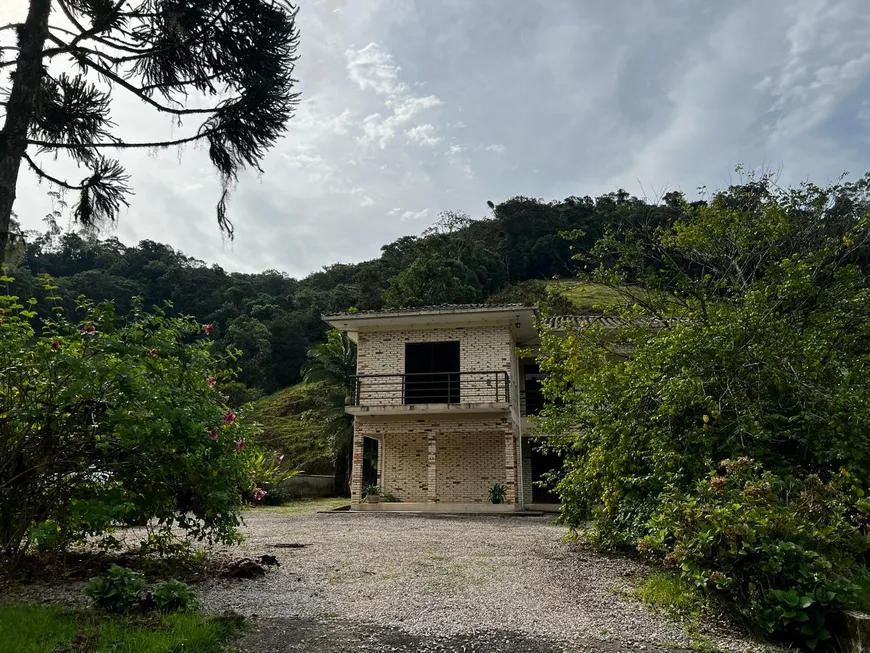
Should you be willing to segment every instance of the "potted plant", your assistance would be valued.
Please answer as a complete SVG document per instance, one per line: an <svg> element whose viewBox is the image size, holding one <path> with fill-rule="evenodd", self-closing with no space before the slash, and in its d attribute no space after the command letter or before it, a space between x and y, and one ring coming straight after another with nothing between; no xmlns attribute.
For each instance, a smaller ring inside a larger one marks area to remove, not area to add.
<svg viewBox="0 0 870 653"><path fill-rule="evenodd" d="M370 485L363 489L363 492L366 502L372 504L379 503L380 499L381 491L379 486L375 485Z"/></svg>
<svg viewBox="0 0 870 653"><path fill-rule="evenodd" d="M495 483L489 490L489 499L491 503L495 504L499 504L503 503L506 497L506 490L505 486L499 483Z"/></svg>

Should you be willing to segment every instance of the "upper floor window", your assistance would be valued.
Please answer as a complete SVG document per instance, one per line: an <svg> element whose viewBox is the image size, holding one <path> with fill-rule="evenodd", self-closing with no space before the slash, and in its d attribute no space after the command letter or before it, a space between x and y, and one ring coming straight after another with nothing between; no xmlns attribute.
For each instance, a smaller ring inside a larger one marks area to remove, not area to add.
<svg viewBox="0 0 870 653"><path fill-rule="evenodd" d="M405 343L404 404L443 403L460 403L460 341L445 341L439 342Z"/></svg>

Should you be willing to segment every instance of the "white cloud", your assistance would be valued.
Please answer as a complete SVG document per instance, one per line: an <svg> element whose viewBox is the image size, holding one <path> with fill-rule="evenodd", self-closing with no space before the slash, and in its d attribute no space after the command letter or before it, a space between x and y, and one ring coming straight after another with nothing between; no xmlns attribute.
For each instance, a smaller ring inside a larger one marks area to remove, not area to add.
<svg viewBox="0 0 870 653"><path fill-rule="evenodd" d="M405 221L410 221L419 220L425 218L428 214L428 209L423 209L417 212L411 211L406 211L401 214L400 220Z"/></svg>
<svg viewBox="0 0 870 653"><path fill-rule="evenodd" d="M410 142L425 146L432 147L442 139L435 135L435 127L429 124L415 126L405 132L407 138Z"/></svg>
<svg viewBox="0 0 870 653"><path fill-rule="evenodd" d="M506 146L499 144L490 144L483 148L485 151L492 152L499 154L504 154L506 151Z"/></svg>
<svg viewBox="0 0 870 653"><path fill-rule="evenodd" d="M757 87L773 100L769 110L777 117L771 126L772 138L777 139L793 138L818 126L833 115L842 100L855 91L867 78L870 71L870 54L866 50L866 41L870 34L866 9L861 4L846 0L834 1L806 0L794 3L789 12L792 22L785 35L788 51L775 74L766 76ZM854 32L854 37L845 36Z"/></svg>
<svg viewBox="0 0 870 653"><path fill-rule="evenodd" d="M441 100L434 95L421 96L414 93L408 84L400 80L400 68L394 61L392 55L382 49L378 43L372 43L357 51L351 49L346 51L348 76L362 91L372 91L377 95L385 97L384 106L392 112L387 116L378 112L367 116L363 122L363 132L359 138L360 143L366 145L372 144L383 150L405 124L413 120L417 114L442 105ZM425 144L433 144L440 138L435 135L435 127L428 124ZM406 133L411 132L424 125L417 125L408 129ZM414 142L423 136L413 136Z"/></svg>

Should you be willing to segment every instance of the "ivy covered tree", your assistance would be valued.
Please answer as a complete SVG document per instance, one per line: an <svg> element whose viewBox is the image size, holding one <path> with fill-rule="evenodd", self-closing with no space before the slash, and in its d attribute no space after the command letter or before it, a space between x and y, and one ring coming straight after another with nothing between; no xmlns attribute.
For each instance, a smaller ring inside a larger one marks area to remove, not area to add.
<svg viewBox="0 0 870 653"><path fill-rule="evenodd" d="M5 120L0 135L0 261L11 235L10 223L21 164L52 185L79 194L72 214L84 226L114 219L130 193L129 178L120 162L106 153L133 148L162 148L203 141L224 188L216 207L219 227L231 237L233 228L226 212L227 191L242 167L257 168L266 150L281 136L298 100L293 77L298 41L295 6L284 0L29 0L25 21L0 27L0 37L14 34L14 43L4 37L0 54L12 52L10 59L0 58L0 69L10 73L2 89ZM152 110L172 117L179 127L193 121L197 127L183 136L160 141L137 142L119 137L109 113L116 94L130 94ZM87 171L79 180L53 174L45 164L60 153Z"/></svg>

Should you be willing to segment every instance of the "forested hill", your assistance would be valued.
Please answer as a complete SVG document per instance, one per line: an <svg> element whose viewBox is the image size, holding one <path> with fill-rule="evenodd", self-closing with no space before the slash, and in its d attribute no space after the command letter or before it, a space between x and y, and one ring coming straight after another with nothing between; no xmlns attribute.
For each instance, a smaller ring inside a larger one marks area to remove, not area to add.
<svg viewBox="0 0 870 653"><path fill-rule="evenodd" d="M574 275L573 252L588 249L610 224L636 220L666 220L673 215L676 195L655 206L620 191L597 198L573 197L551 203L517 196L496 206L488 219L474 220L461 213L443 212L439 221L420 236L406 236L382 247L380 258L356 264L333 264L298 281L272 269L258 274L229 273L156 242L144 241L135 247L126 247L116 239L88 239L76 234L27 234L25 252L15 271L15 293L23 298L43 295L37 276L47 274L55 279L68 310L74 309L76 296L83 295L95 300L113 300L119 313L128 311L132 297L143 296L146 307L171 301L174 313L188 314L215 325L216 345L241 348L241 382L266 393L298 382L308 347L324 338L325 327L320 318L323 312L434 304L538 299L544 284L530 282Z"/></svg>

